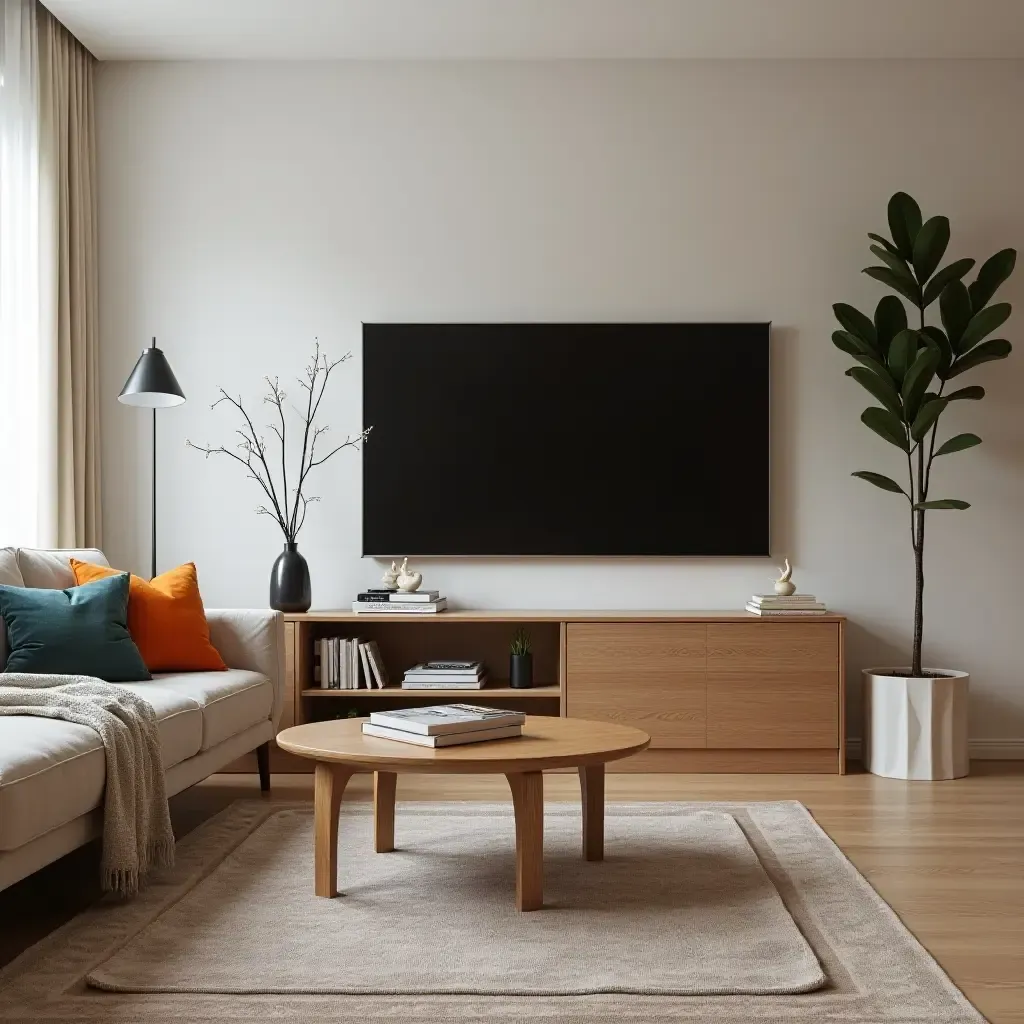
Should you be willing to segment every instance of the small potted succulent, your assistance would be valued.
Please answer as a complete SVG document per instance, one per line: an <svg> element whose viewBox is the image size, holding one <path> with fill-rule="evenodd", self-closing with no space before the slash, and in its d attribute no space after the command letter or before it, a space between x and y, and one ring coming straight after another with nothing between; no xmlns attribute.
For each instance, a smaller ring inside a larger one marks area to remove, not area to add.
<svg viewBox="0 0 1024 1024"><path fill-rule="evenodd" d="M533 684L532 661L532 648L530 635L524 628L520 628L514 636L510 646L510 687L515 688L531 688Z"/></svg>

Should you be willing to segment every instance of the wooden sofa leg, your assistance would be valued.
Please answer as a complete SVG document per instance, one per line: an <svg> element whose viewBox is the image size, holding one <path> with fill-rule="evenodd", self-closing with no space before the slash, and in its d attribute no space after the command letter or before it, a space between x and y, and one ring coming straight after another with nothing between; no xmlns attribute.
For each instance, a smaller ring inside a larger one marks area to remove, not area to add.
<svg viewBox="0 0 1024 1024"><path fill-rule="evenodd" d="M269 762L270 748L270 743L268 741L258 746L255 750L260 781L260 788L262 792L269 793L270 789L270 766Z"/></svg>

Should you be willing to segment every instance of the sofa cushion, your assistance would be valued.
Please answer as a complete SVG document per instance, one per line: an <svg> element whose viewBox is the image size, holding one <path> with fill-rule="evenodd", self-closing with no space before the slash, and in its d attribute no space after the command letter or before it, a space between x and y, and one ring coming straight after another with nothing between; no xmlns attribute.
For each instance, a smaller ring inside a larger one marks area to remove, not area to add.
<svg viewBox="0 0 1024 1024"><path fill-rule="evenodd" d="M0 850L14 849L42 834L96 808L102 799L105 777L105 756L99 735L89 727L53 719L24 716L2 716L0 720Z"/></svg>
<svg viewBox="0 0 1024 1024"><path fill-rule="evenodd" d="M171 689L197 702L203 710L203 735L201 749L206 750L271 717L273 702L273 688L268 678L260 673L245 670L229 669L221 672L199 672L176 674L154 674L152 686ZM144 696L146 684L142 684L137 692Z"/></svg>
<svg viewBox="0 0 1024 1024"><path fill-rule="evenodd" d="M10 547L0 548L0 585L23 587L25 584L17 562L16 549Z"/></svg>
<svg viewBox="0 0 1024 1024"><path fill-rule="evenodd" d="M110 564L100 549L45 549L17 548L16 555L19 568L25 587L63 590L75 586L76 582L70 563L71 557L84 561L106 566Z"/></svg>
<svg viewBox="0 0 1024 1024"><path fill-rule="evenodd" d="M203 730L203 718L202 709L198 703L187 696L173 689L156 686L148 682L116 684L139 696L153 707L156 714L161 743L161 759L165 770L198 753L201 749Z"/></svg>
<svg viewBox="0 0 1024 1024"><path fill-rule="evenodd" d="M0 585L24 587L24 581L17 563L16 549L10 547L0 548ZM0 672L6 661L7 654L6 637L6 631L0 619Z"/></svg>
<svg viewBox="0 0 1024 1024"><path fill-rule="evenodd" d="M211 641L194 563L187 563L146 581L132 573L130 577L128 608L128 628L150 672L222 671L228 668ZM115 575L118 570L79 561L73 557L70 561L78 585Z"/></svg>
<svg viewBox="0 0 1024 1024"><path fill-rule="evenodd" d="M43 834L101 806L105 779L105 754L98 734L88 727L59 720L27 716L0 716L0 851L14 849ZM198 704L174 690L155 687L150 683L121 684L149 702L156 712L161 742L162 761L165 770L199 753L202 736L202 712Z"/></svg>
<svg viewBox="0 0 1024 1024"><path fill-rule="evenodd" d="M87 675L114 682L125 682L149 679L150 675L127 629L129 577L126 573L65 590L0 586L0 615L4 620L9 648L6 666L8 672Z"/></svg>

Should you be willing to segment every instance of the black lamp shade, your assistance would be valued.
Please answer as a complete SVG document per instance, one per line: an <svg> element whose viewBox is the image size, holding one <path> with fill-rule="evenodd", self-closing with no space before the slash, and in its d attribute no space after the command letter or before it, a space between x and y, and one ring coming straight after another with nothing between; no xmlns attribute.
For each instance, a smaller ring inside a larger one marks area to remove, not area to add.
<svg viewBox="0 0 1024 1024"><path fill-rule="evenodd" d="M119 396L119 401L128 405L149 408L164 408L182 404L185 400L184 394L162 350L156 347L154 338L152 346L143 351L122 390Z"/></svg>

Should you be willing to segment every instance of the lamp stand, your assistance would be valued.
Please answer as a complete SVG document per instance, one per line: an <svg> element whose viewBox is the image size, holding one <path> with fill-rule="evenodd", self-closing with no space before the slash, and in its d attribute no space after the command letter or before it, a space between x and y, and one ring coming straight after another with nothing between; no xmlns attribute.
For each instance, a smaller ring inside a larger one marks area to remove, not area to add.
<svg viewBox="0 0 1024 1024"><path fill-rule="evenodd" d="M157 575L157 550L156 546L157 530L157 420L156 409L152 408L152 463L151 484L152 488L151 503L152 522L151 527L151 580Z"/></svg>

